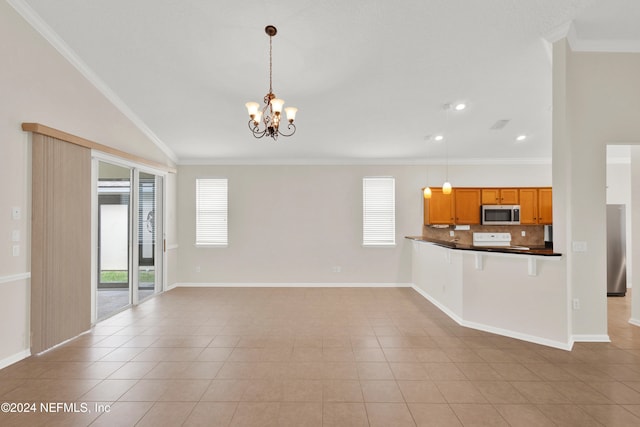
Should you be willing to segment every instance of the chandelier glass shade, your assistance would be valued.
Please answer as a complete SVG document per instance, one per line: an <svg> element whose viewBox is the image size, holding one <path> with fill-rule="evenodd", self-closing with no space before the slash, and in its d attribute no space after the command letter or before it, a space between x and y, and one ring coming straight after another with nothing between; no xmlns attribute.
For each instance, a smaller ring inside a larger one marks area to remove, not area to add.
<svg viewBox="0 0 640 427"><path fill-rule="evenodd" d="M265 32L269 37L269 91L264 97L264 104L261 108L257 102L247 102L245 105L247 109L250 119L248 123L249 128L255 138L261 138L269 135L276 142L279 136L291 136L295 133L296 129L294 122L297 111L297 108L291 107L284 108L286 114L287 130L283 131L280 126L282 119L282 112L285 101L283 99L277 98L272 89L272 39L277 33L276 27L270 25L265 28Z"/></svg>

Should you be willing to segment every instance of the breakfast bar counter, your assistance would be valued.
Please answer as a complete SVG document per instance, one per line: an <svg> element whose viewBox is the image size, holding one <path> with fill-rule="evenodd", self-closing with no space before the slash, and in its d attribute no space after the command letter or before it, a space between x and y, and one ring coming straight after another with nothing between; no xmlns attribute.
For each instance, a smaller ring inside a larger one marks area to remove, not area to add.
<svg viewBox="0 0 640 427"><path fill-rule="evenodd" d="M569 329L569 300L566 287L566 264L565 257L548 249L541 248L531 249L481 247L419 237L407 237L412 243L412 278L414 289L461 325L510 337L567 350L571 348Z"/></svg>

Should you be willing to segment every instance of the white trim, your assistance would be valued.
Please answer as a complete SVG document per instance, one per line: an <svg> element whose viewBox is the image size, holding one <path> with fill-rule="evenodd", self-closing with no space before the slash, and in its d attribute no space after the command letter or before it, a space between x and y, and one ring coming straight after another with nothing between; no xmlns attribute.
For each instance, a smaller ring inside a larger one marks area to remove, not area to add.
<svg viewBox="0 0 640 427"><path fill-rule="evenodd" d="M9 283L27 279L30 279L30 272L24 272L26 273L13 274L15 275L0 276L0 284L3 283Z"/></svg>
<svg viewBox="0 0 640 427"><path fill-rule="evenodd" d="M628 322L629 323L635 326L640 326L640 319L630 318Z"/></svg>
<svg viewBox="0 0 640 427"><path fill-rule="evenodd" d="M2 369L31 356L31 353L29 349L26 349L0 360L0 369Z"/></svg>
<svg viewBox="0 0 640 427"><path fill-rule="evenodd" d="M292 159L288 158L249 158L245 159L237 158L189 158L185 159L180 159L176 164L184 166L211 165L440 165L444 166L448 161L444 158L389 158L373 159L351 158L319 158L315 159L303 158ZM449 159L448 165L550 165L552 160L549 156L544 158L495 158L491 159L479 158L471 158Z"/></svg>
<svg viewBox="0 0 640 427"><path fill-rule="evenodd" d="M166 246L167 251L172 250L176 250L180 247L179 246L178 244L167 244L167 248Z"/></svg>
<svg viewBox="0 0 640 427"><path fill-rule="evenodd" d="M531 335L478 323L467 321L463 319L455 313L440 303L425 292L413 284L411 287L422 296L425 298L457 323L462 326L516 339L543 345L560 349L570 351L572 347L572 341L566 342L551 340Z"/></svg>
<svg viewBox="0 0 640 427"><path fill-rule="evenodd" d="M414 290L422 296L457 323L461 325L464 323L464 320L451 310L432 297L427 293L418 287L414 284L411 284L412 289Z"/></svg>
<svg viewBox="0 0 640 427"><path fill-rule="evenodd" d="M6 0L10 5L47 41L101 93L165 154L176 163L178 158L174 152L129 108L103 80L98 77L95 73L63 40L24 0Z"/></svg>
<svg viewBox="0 0 640 427"><path fill-rule="evenodd" d="M311 288L315 287L330 288L342 287L357 288L367 288L365 287L377 288L412 287L413 283L325 283L303 283L299 282L285 283L266 283L262 282L242 283L236 283L232 282L226 283L187 282L186 282L181 283L176 283L171 286L170 289L177 287L254 287L258 288L271 287L278 287L287 288L292 287Z"/></svg>
<svg viewBox="0 0 640 427"><path fill-rule="evenodd" d="M593 40L573 38L569 38L569 43L573 52L590 52L613 53L640 53L640 41L636 40Z"/></svg>
<svg viewBox="0 0 640 427"><path fill-rule="evenodd" d="M91 154L92 158L119 166L132 169L137 169L143 172L161 176L166 177L169 173L165 170L157 169L145 164L136 162L103 152L99 150L92 149Z"/></svg>
<svg viewBox="0 0 640 427"><path fill-rule="evenodd" d="M91 332L91 328L95 325L91 324L93 325L87 330L77 335L57 344L52 347L46 349L39 353L37 353L38 356L46 353L52 350L62 346L74 340L79 337L88 333Z"/></svg>
<svg viewBox="0 0 640 427"><path fill-rule="evenodd" d="M610 337L606 334L602 335L572 335L571 337L571 341L572 343L579 342L611 342Z"/></svg>

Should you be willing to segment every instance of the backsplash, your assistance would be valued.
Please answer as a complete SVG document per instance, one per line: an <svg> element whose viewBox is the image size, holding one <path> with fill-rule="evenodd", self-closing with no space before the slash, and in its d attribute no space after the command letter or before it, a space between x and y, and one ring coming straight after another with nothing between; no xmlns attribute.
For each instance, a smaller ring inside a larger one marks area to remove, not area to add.
<svg viewBox="0 0 640 427"><path fill-rule="evenodd" d="M505 225L501 226L495 225L471 225L469 230L455 230L455 225L442 227L440 226L423 226L423 237L439 240L450 241L454 239L461 244L473 245L473 232L507 233L511 233L511 245L518 246L523 246L535 248L541 248L545 246L544 237L544 225ZM454 231L454 237L450 236L450 231ZM522 236L523 230L526 235Z"/></svg>

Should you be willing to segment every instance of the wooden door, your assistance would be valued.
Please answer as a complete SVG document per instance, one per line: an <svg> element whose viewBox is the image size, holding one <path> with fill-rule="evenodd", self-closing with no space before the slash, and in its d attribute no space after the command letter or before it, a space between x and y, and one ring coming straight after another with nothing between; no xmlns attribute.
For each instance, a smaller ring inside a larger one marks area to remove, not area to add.
<svg viewBox="0 0 640 427"><path fill-rule="evenodd" d="M424 225L437 224L454 224L454 198L453 193L446 195L442 193L442 189L438 189L432 188L432 195L430 199L424 199Z"/></svg>
<svg viewBox="0 0 640 427"><path fill-rule="evenodd" d="M496 188L483 188L481 191L481 204L486 205L494 205L500 203L500 190Z"/></svg>
<svg viewBox="0 0 640 427"><path fill-rule="evenodd" d="M552 188L538 188L538 212L539 210L538 223L541 224L552 224L553 219L552 214Z"/></svg>
<svg viewBox="0 0 640 427"><path fill-rule="evenodd" d="M454 190L455 198L455 223L469 225L476 224L480 224L481 194L481 190L477 188L458 188Z"/></svg>
<svg viewBox="0 0 640 427"><path fill-rule="evenodd" d="M509 188L507 189L500 189L500 204L509 205L519 205L519 188Z"/></svg>
<svg viewBox="0 0 640 427"><path fill-rule="evenodd" d="M521 188L519 191L520 217L520 224L538 224L538 190L534 188Z"/></svg>

